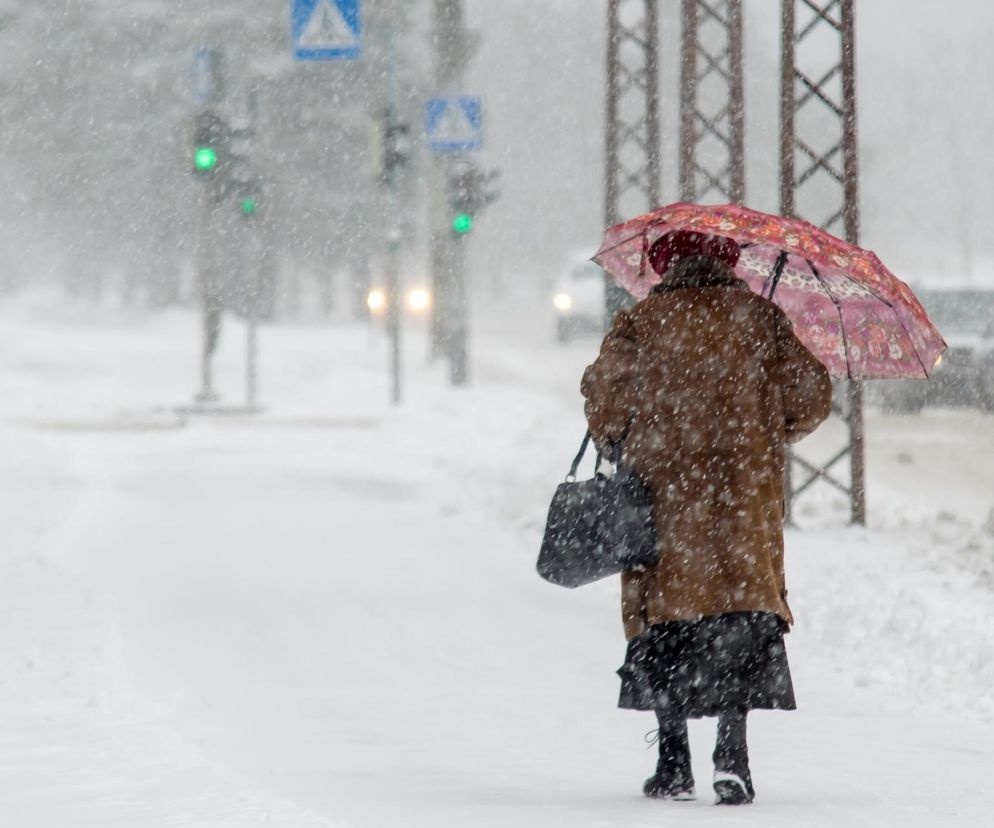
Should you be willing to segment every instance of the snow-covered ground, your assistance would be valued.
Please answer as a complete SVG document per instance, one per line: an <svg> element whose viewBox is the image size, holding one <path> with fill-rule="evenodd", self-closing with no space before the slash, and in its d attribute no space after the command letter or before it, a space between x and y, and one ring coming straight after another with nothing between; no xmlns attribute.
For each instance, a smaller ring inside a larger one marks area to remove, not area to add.
<svg viewBox="0 0 994 828"><path fill-rule="evenodd" d="M446 387L443 368L426 366L423 333L412 332L407 341L407 399L399 411L388 407L384 342L363 326L283 326L262 331L262 415L206 417L175 412L190 400L197 380L196 319L185 311L154 315L71 309L37 294L0 307L0 644L0 826L653 826L666 824L760 826L987 826L994 812L994 417L945 410L903 419L868 415L871 527L846 529L844 504L827 491L799 507L802 526L788 535L788 578L797 624L788 642L800 710L751 716L751 756L758 797L752 807L724 811L709 804L712 721L691 723L698 802L662 803L642 799L639 787L655 761L641 739L652 717L614 709L623 643L615 583L569 592L541 582L532 570L547 503L584 430L576 384L597 343L557 348L542 317L512 312L488 320L474 343L475 383L457 394ZM241 328L228 325L216 370L226 403L241 399ZM832 452L829 428L804 449L815 456Z"/></svg>

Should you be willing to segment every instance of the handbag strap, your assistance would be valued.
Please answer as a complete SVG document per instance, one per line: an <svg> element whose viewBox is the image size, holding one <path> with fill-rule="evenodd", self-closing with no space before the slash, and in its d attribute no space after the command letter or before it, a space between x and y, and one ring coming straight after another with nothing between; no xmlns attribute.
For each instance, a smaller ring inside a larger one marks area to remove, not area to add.
<svg viewBox="0 0 994 828"><path fill-rule="evenodd" d="M576 479L577 471L589 444L591 439L591 433L588 428L582 441L580 448L571 465L570 470L566 478L566 482L574 482Z"/></svg>

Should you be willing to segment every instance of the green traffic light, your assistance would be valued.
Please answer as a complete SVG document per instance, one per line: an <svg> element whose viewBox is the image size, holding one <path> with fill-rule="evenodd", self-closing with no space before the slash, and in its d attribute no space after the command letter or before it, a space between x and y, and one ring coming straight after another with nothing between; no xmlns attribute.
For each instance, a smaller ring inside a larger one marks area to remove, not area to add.
<svg viewBox="0 0 994 828"><path fill-rule="evenodd" d="M209 171L214 168L217 162L217 155L215 150L208 146L196 148L194 159L195 168L199 171Z"/></svg>
<svg viewBox="0 0 994 828"><path fill-rule="evenodd" d="M455 232L461 234L467 233L472 229L473 223L473 218L470 214L462 213L455 216L452 223L452 227Z"/></svg>
<svg viewBox="0 0 994 828"><path fill-rule="evenodd" d="M247 216L254 214L257 209L258 205L257 201L253 198L249 197L241 200L240 208L242 213Z"/></svg>

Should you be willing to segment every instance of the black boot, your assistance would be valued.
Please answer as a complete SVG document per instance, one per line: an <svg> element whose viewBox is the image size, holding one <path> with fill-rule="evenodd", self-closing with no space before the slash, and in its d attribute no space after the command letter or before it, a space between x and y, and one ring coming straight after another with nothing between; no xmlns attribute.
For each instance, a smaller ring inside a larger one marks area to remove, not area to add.
<svg viewBox="0 0 994 828"><path fill-rule="evenodd" d="M671 718L657 710L659 756L655 773L645 781L643 788L644 795L651 798L678 800L695 800L694 781L691 766L689 745L686 720Z"/></svg>
<svg viewBox="0 0 994 828"><path fill-rule="evenodd" d="M718 722L716 746L713 757L715 769L713 786L716 794L716 805L740 805L752 803L755 795L749 768L746 735L746 712L733 711L721 715Z"/></svg>

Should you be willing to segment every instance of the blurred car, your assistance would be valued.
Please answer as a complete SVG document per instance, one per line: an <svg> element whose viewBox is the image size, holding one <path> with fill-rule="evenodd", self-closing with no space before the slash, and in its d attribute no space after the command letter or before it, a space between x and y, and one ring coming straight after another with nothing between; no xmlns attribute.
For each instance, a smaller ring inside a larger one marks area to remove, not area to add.
<svg viewBox="0 0 994 828"><path fill-rule="evenodd" d="M965 405L994 411L994 289L965 288L961 289L926 289L915 292L948 344L948 349L940 359L929 381L911 380L894 380L874 382L869 385L884 410L903 412L917 412L927 405Z"/></svg>
<svg viewBox="0 0 994 828"><path fill-rule="evenodd" d="M419 285L402 289L401 301L405 310L410 314L418 316L425 315L432 305L432 299L430 291L425 287ZM372 316L380 316L386 313L388 301L387 292L383 287L375 286L367 293L367 306Z"/></svg>
<svg viewBox="0 0 994 828"><path fill-rule="evenodd" d="M565 343L580 333L600 334L604 331L605 308L605 279L603 270L586 256L576 256L565 274L556 282L553 299L556 316L556 338L561 343Z"/></svg>

